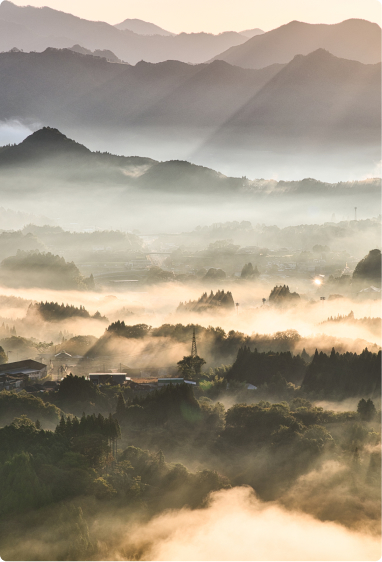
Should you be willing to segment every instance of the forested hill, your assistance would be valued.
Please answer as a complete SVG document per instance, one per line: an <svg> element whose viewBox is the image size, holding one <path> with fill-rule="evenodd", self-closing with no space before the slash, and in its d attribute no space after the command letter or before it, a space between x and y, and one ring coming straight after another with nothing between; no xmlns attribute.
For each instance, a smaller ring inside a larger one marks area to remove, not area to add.
<svg viewBox="0 0 382 562"><path fill-rule="evenodd" d="M121 156L91 151L84 146L67 137L55 128L44 127L29 136L19 144L0 147L0 179L8 180L15 177L28 188L31 178L38 179L38 184L34 189L48 187L50 191L57 184L52 179L73 184L73 182L86 184L90 183L122 185L138 189L187 193L191 190L204 193L239 193L264 197L294 194L314 195L319 193L334 196L338 194L348 195L352 193L372 194L379 197L381 182L379 178L333 184L323 182L310 178L299 181L251 180L245 177L228 177L212 169L185 161L176 160L161 162L148 158L136 156Z"/></svg>

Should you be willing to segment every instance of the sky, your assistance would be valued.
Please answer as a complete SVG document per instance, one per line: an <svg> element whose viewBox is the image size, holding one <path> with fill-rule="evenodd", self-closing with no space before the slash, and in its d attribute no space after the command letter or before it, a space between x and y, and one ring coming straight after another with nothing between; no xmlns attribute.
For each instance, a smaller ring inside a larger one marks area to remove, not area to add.
<svg viewBox="0 0 382 562"><path fill-rule="evenodd" d="M107 22L114 25L128 18L136 18L151 22L175 33L204 31L214 33L230 30L239 31L247 29L258 28L268 31L293 20L297 20L312 23L336 23L351 18L361 18L381 24L381 0L375 0L180 0L92 0L12 0L16 5L48 6L87 19Z"/></svg>

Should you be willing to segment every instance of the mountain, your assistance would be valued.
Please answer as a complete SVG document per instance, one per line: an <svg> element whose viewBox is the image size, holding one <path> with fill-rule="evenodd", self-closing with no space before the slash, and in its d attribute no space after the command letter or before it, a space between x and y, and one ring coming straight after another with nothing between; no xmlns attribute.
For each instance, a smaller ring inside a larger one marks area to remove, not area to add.
<svg viewBox="0 0 382 562"><path fill-rule="evenodd" d="M232 117L224 125L217 133L215 139L224 139L225 143L230 143L233 135L240 136L239 142L250 145L254 142L258 145L261 138L265 147L269 139L278 139L280 143L299 141L301 143L324 146L329 142L339 147L341 143L358 144L364 147L371 143L380 146L381 100L381 64L365 65L359 62L338 58L322 49L320 49L306 56L298 55L285 66Z"/></svg>
<svg viewBox="0 0 382 562"><path fill-rule="evenodd" d="M81 46L77 44L77 45L72 46L70 50L81 54L90 55L103 58L107 60L109 62L115 62L119 63L123 62L111 51L107 50L99 50L99 49L92 52L92 51Z"/></svg>
<svg viewBox="0 0 382 562"><path fill-rule="evenodd" d="M22 118L32 118L44 124L51 124L61 127L69 124L125 128L145 125L154 126L219 126L243 105L275 75L280 67L276 65L259 71L246 70L218 61L211 64L189 65L176 61L171 61L155 64L141 62L134 66L123 64L111 64L100 58L79 54L70 50L48 49L42 53L30 53L16 52L0 53L0 79L2 86L2 95L0 101L0 119L7 119L11 116Z"/></svg>
<svg viewBox="0 0 382 562"><path fill-rule="evenodd" d="M273 143L318 142L352 143L363 147L367 143L380 144L380 123L381 71L380 64L368 65L336 57L321 49L306 56L299 55L286 65L273 65L260 70L242 69L217 60L210 64L190 65L176 61L169 61L157 64L141 62L134 66L123 64L112 64L103 59L66 50L48 49L42 53L28 53L16 52L0 53L0 82L3 86L0 101L0 119L4 120L16 117L59 127L82 127L129 131L143 128L148 136L153 129L161 130L162 139L174 129L186 132L196 127L201 131L216 130L208 140L209 145L223 141L230 147L240 145L266 147Z"/></svg>
<svg viewBox="0 0 382 562"><path fill-rule="evenodd" d="M32 134L19 144L0 148L0 178L3 172L9 177L9 171L25 176L27 182L32 178L40 178L41 185L48 184L52 190L52 177L58 180L75 184L79 182L129 185L141 189L149 189L171 191L186 189L209 192L238 189L242 184L242 180L238 178L229 178L213 170L182 161L158 162L149 158L116 156L108 153L93 152L84 146L67 137L55 128L44 127Z"/></svg>
<svg viewBox="0 0 382 562"><path fill-rule="evenodd" d="M253 28L255 29L251 29L245 30L240 32L240 34L248 38L251 38L258 35L266 33L264 31L258 28Z"/></svg>
<svg viewBox="0 0 382 562"><path fill-rule="evenodd" d="M49 127L44 127L30 135L17 145L7 146L0 148L0 166L11 166L15 165L20 166L31 163L35 163L47 159L55 158L58 154L61 157L73 159L77 157L82 159L88 157L93 153L84 146L68 138L57 130Z"/></svg>
<svg viewBox="0 0 382 562"><path fill-rule="evenodd" d="M103 22L90 21L76 17L70 14L48 8L37 8L30 6L20 7L6 0L0 4L0 51L7 51L15 47L27 51L42 51L49 47L58 48L71 48L73 44L78 44L92 51L97 50L110 50L120 59L132 64L142 60L154 63L167 60L179 60L195 64L204 62L232 46L245 42L247 38L237 32L228 32L215 35L204 33L181 34L174 36L153 35L147 36L138 34L126 29L122 30Z"/></svg>
<svg viewBox="0 0 382 562"><path fill-rule="evenodd" d="M223 60L231 64L247 68L258 69L276 63L288 63L298 54L306 55L320 48L324 49L338 57L352 60L356 60L365 64L373 64L381 61L381 28L376 24L365 20L355 19L350 19L334 25L320 24L310 24L298 21L294 21L273 30L251 38L243 44L232 47L213 58L213 60Z"/></svg>
<svg viewBox="0 0 382 562"><path fill-rule="evenodd" d="M230 177L209 168L178 160L159 162L149 158L133 156L118 156L107 153L94 152L64 135L59 130L49 127L43 127L32 134L19 144L0 148L0 184L5 188L6 184L15 185L14 180L18 178L17 186L23 190L44 191L46 187L53 194L56 183L62 192L63 185L72 186L77 196L83 188L88 195L97 184L107 188L104 193L107 198L112 186L117 187L118 193L117 202L122 195L121 186L126 188L125 194L130 198L134 187L141 195L146 191L153 191L171 194L185 194L192 198L194 193L209 195L222 195L236 197L240 194L244 197L273 197L278 198L304 195L308 196L320 194L326 198L341 195L358 194L380 202L380 193L381 181L377 179L358 182L335 184L324 183L311 179L297 181L249 180L245 178Z"/></svg>
<svg viewBox="0 0 382 562"><path fill-rule="evenodd" d="M165 30L162 28L154 24L138 19L127 19L122 22L115 25L116 28L122 30L129 30L139 35L155 35L170 36L174 36L175 34Z"/></svg>

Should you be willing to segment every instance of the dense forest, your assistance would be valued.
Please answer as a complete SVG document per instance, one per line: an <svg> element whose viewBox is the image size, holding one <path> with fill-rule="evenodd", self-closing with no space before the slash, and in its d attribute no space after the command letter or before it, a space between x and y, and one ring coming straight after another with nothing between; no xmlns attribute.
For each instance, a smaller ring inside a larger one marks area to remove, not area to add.
<svg viewBox="0 0 382 562"><path fill-rule="evenodd" d="M82 318L89 319L91 318L99 320L107 321L107 318L101 315L98 311L93 315L92 315L86 310L84 306L76 307L72 305L59 304L56 302L41 302L29 305L27 313L27 317L30 316L39 315L44 322L58 322L72 318Z"/></svg>
<svg viewBox="0 0 382 562"><path fill-rule="evenodd" d="M86 358L91 358L113 354L122 355L126 353L127 340L136 339L140 340L140 346L144 346L148 353L153 354L163 345L174 347L175 343L190 345L195 327L198 344L198 351L211 367L234 362L239 349L244 346L248 346L261 352L289 352L299 356L305 349L309 357L314 355L316 347L328 354L334 346L339 353L347 352L354 345L352 340L347 341L333 336L322 335L303 337L295 330L280 331L272 334L264 334L255 333L248 335L237 330L231 330L227 332L219 326L211 326L205 327L198 324L164 324L158 327L152 327L146 324L127 325L124 321L119 320L109 325L105 332L86 353ZM360 352L370 344L366 341L359 339L357 343L356 352ZM375 343L368 347L372 352L377 352L379 348ZM160 342L161 338L166 338L166 343ZM167 365L171 364L171 358Z"/></svg>
<svg viewBox="0 0 382 562"><path fill-rule="evenodd" d="M365 394L378 395L381 391L381 351L377 354L369 352L366 348L361 354L351 353L340 354L333 349L329 355L316 351L312 361L308 366L302 384L302 390L306 392L312 392L327 398L334 397L340 400L346 397L355 396L359 396Z"/></svg>
<svg viewBox="0 0 382 562"><path fill-rule="evenodd" d="M291 292L288 286L284 285L282 286L275 286L272 290L269 296L269 302L276 305L283 306L287 305L291 303L294 303L300 299L300 295L295 292Z"/></svg>
<svg viewBox="0 0 382 562"><path fill-rule="evenodd" d="M325 497L318 506L313 497L303 496L300 509L320 519L336 521L351 528L355 525L370 525L370 517L378 519L380 474L379 451L374 447L380 439L378 414L372 401L360 399L357 411L335 413L315 406L305 398L297 397L281 402L236 403L226 409L222 403L210 401L202 385L196 394L189 385L170 386L144 395L118 391L118 387L109 387L115 393L109 414L98 413L97 393L104 393L89 381L71 376L65 378L59 392L64 411L38 398L7 392L0 393L8 415L0 432L0 472L3 484L0 494L0 537L5 559L51 559L78 560L95 557L105 559L106 553L120 537L119 527L110 535L97 532L96 520L113 513L127 524L132 519L143 522L166 509L197 508L204 506L209 493L244 484L251 486L263 501L279 500L287 506L295 508L294 488L304 475L320 474L328 460L340 462L341 472L327 476ZM75 416L64 413L76 411L79 398L92 405L93 413ZM133 559L133 545L127 541L122 557ZM15 530L23 534L29 546L12 539ZM360 498L369 502L368 512L358 510ZM40 539L28 542L32 535ZM43 429L49 423L52 430ZM64 540L70 532L70 541Z"/></svg>
<svg viewBox="0 0 382 562"><path fill-rule="evenodd" d="M215 294L211 290L210 294L205 293L197 300L185 302L181 302L177 308L177 312L201 312L219 309L233 309L235 305L231 291L217 290Z"/></svg>
<svg viewBox="0 0 382 562"><path fill-rule="evenodd" d="M0 265L0 283L6 286L16 287L37 287L61 290L65 289L72 290L89 290L94 289L94 281L92 276L86 278L81 275L77 267L73 262L69 263L62 257L49 253L41 253L38 251L26 251L18 250L16 254L3 260Z"/></svg>

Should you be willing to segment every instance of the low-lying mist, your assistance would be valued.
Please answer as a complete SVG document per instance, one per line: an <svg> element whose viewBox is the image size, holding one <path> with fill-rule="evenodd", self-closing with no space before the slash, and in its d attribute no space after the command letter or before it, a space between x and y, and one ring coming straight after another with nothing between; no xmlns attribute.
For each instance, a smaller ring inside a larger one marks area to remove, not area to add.
<svg viewBox="0 0 382 562"><path fill-rule="evenodd" d="M368 532L352 530L332 521L321 521L296 509L288 510L277 502L265 503L257 499L251 487L238 487L212 493L205 508L192 510L188 508L166 511L146 522L134 520L131 508L108 507L106 511L102 511L99 505L90 504L84 508L89 529L85 535L88 542L93 541L92 560L178 560L184 561L243 560L273 561L277 560L364 561L378 560L382 552L378 537ZM53 524L51 518L42 526L33 524L31 529L25 528L22 545L15 541L12 546L6 538L5 551L9 559L18 559L28 551L42 560L58 560L68 548L67 540L63 533L65 528L71 531L76 547L79 542L78 535L63 519L61 529ZM58 514L63 510L62 506L58 506ZM83 522L80 528L84 533Z"/></svg>
<svg viewBox="0 0 382 562"><path fill-rule="evenodd" d="M84 370L91 368L120 368L120 363L133 369L152 368L175 368L178 361L191 351L191 334L164 328L157 333L152 331L162 326L195 325L199 355L207 361L206 369L234 362L239 347L244 344L262 351L290 351L294 354L300 354L305 350L311 357L317 349L329 354L333 346L340 354L348 351L359 354L366 348L376 353L382 344L380 330L375 330L375 322L325 322L329 317L346 316L353 310L355 319L367 317L377 318L380 313L380 301L345 298L321 301L313 289L312 300L302 298L298 305L282 307L262 303L262 298L267 298L272 287L264 282L227 283L222 283L225 290L231 290L235 301L240 305L232 309L220 309L201 312L176 311L179 303L200 297L204 289L197 285L187 285L175 282L145 287L141 290L120 290L113 293L106 291L57 291L42 289L12 289L0 286L0 335L2 348L12 353L10 360L33 358L39 353L47 353L56 348L42 349L51 343L59 350L102 362L96 367L83 366ZM40 301L83 307L92 316L99 312L99 318L76 317L50 320L42 317L38 311L29 309L31 303ZM115 321L123 321L126 326L144 326L142 335L124 337L115 336L105 329ZM220 342L218 332L204 330L222 328L228 343ZM291 291L299 288L291 285ZM82 340L77 338L88 336Z"/></svg>

